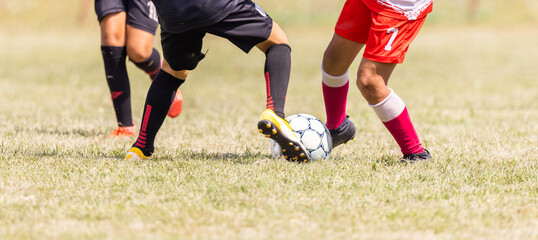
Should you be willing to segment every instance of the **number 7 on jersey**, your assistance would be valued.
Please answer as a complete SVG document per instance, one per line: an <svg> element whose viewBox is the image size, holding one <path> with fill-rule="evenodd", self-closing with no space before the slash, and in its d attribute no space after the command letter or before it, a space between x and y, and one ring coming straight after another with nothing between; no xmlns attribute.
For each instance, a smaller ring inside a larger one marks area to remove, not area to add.
<svg viewBox="0 0 538 240"><path fill-rule="evenodd" d="M384 49L387 51L393 50L392 49L392 45L398 33L398 28L390 28L388 29L387 30L387 34L392 33L391 37L388 42Z"/></svg>

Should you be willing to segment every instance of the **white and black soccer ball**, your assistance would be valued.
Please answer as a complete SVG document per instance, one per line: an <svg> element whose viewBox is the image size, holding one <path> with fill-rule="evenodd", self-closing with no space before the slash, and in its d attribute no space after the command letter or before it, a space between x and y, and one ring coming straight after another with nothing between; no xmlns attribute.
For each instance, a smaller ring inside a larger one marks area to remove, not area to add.
<svg viewBox="0 0 538 240"><path fill-rule="evenodd" d="M321 121L312 115L301 113L302 114L297 114L286 117L286 119L289 123L293 131L297 134L307 150L311 161L324 160L329 158L332 148L332 140L328 129ZM270 147L272 156L278 159L281 155L281 147L273 140L271 140Z"/></svg>

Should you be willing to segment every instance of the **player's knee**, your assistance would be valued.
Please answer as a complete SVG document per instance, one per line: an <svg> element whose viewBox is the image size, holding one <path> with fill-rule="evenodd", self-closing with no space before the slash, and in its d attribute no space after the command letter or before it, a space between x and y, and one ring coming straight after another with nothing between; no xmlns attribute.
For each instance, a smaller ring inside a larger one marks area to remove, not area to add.
<svg viewBox="0 0 538 240"><path fill-rule="evenodd" d="M131 61L136 62L141 62L147 59L151 56L152 50L151 48L149 51L139 48L127 45L126 49L127 53L127 55Z"/></svg>
<svg viewBox="0 0 538 240"><path fill-rule="evenodd" d="M361 73L361 71L360 70L357 79L356 84L359 90L363 93L375 93L376 89L376 85L375 84L376 82L373 75L369 74Z"/></svg>
<svg viewBox="0 0 538 240"><path fill-rule="evenodd" d="M197 54L191 53L187 53L175 55L171 57L166 58L171 68L175 71L187 70L191 70L195 69L199 62L205 57L204 53L201 52Z"/></svg>
<svg viewBox="0 0 538 240"><path fill-rule="evenodd" d="M105 34L101 36L101 45L106 46L121 46L125 45L125 43L124 38L116 34Z"/></svg>

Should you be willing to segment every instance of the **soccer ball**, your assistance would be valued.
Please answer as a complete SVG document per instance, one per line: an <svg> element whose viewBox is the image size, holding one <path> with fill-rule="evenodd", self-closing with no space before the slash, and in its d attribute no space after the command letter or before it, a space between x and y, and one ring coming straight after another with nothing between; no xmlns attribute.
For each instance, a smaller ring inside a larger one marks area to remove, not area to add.
<svg viewBox="0 0 538 240"><path fill-rule="evenodd" d="M330 155L332 148L332 140L329 131L326 127L320 120L313 116L308 114L297 114L286 117L286 119L289 123L293 131L299 136L300 140L305 146L308 152L311 161L326 160ZM274 158L279 158L281 155L281 149L277 142L271 139L270 148L271 146L271 153Z"/></svg>

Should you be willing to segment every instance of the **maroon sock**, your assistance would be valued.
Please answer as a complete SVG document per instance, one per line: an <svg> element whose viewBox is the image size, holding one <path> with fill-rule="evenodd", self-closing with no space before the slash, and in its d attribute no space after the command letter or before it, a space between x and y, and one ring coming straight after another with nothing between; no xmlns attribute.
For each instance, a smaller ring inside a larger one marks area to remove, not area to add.
<svg viewBox="0 0 538 240"><path fill-rule="evenodd" d="M370 105L374 110L380 119L396 141L400 147L402 153L406 155L423 152L423 148L409 116L406 106L402 99L391 90L391 92L384 100L379 103L374 105Z"/></svg>
<svg viewBox="0 0 538 240"><path fill-rule="evenodd" d="M423 148L420 142L417 134L412 123L408 113L407 108L405 108L403 112L397 117L387 122L383 123L392 135L400 147L403 154L406 155L423 152Z"/></svg>
<svg viewBox="0 0 538 240"><path fill-rule="evenodd" d="M347 73L343 75L339 76L332 76L326 73L322 70L322 87L325 107L327 119L326 125L328 129L336 129L344 120L346 116L346 110L347 98L349 86L349 78Z"/></svg>

